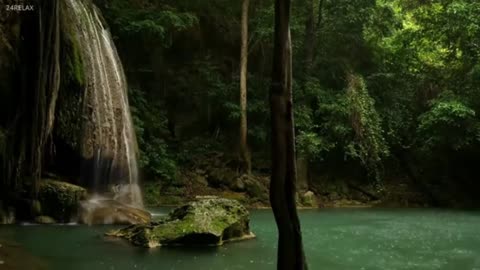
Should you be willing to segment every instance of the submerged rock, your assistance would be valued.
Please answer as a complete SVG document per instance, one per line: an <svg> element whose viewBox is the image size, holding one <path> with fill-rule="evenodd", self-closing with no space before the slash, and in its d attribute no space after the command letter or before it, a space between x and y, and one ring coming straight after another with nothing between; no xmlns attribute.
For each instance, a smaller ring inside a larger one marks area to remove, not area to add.
<svg viewBox="0 0 480 270"><path fill-rule="evenodd" d="M81 223L92 225L97 224L145 224L151 222L151 214L144 210L127 205L111 199L89 199L91 200L81 202L80 219Z"/></svg>
<svg viewBox="0 0 480 270"><path fill-rule="evenodd" d="M249 239L255 237L249 227L249 213L247 209L236 200L213 198L209 198L192 202L175 209L164 219L158 222L153 222L146 225L134 225L123 229L117 230L107 233L107 235L125 238L135 245L147 247L187 245L194 245L217 246L229 241Z"/></svg>
<svg viewBox="0 0 480 270"><path fill-rule="evenodd" d="M38 197L41 207L42 215L49 216L60 222L69 222L72 218L76 216L80 200L85 199L87 192L85 188L64 182L45 179L41 181L39 189Z"/></svg>

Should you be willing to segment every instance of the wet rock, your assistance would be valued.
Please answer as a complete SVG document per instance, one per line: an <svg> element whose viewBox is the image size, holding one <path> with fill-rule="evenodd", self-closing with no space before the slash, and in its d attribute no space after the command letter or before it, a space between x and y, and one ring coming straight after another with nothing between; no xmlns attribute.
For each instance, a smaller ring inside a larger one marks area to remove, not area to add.
<svg viewBox="0 0 480 270"><path fill-rule="evenodd" d="M245 175L241 178L245 186L245 190L248 195L254 200L262 202L268 202L269 200L269 191L268 186L264 183L260 177L258 177Z"/></svg>
<svg viewBox="0 0 480 270"><path fill-rule="evenodd" d="M205 176L201 175L197 175L194 177L194 181L199 184L203 186L208 186L208 182Z"/></svg>
<svg viewBox="0 0 480 270"><path fill-rule="evenodd" d="M38 196L43 215L49 216L60 222L68 222L75 218L78 210L79 202L85 198L87 193L85 189L79 186L64 182L52 180L43 179L40 184Z"/></svg>
<svg viewBox="0 0 480 270"><path fill-rule="evenodd" d="M39 224L53 224L57 223L54 219L48 216L38 216L35 218L35 222Z"/></svg>
<svg viewBox="0 0 480 270"><path fill-rule="evenodd" d="M216 198L209 198L192 202L175 209L163 220L145 225L135 225L122 229L110 232L106 235L124 238L128 240L134 245L146 247L188 245L217 246L229 241L249 239L254 237L249 228L249 213L247 209L237 201L233 200Z"/></svg>
<svg viewBox="0 0 480 270"><path fill-rule="evenodd" d="M234 180L230 186L230 188L234 191L241 192L245 191L245 184L242 179L243 178L238 178Z"/></svg>
<svg viewBox="0 0 480 270"><path fill-rule="evenodd" d="M312 191L308 191L300 195L300 197L301 205L305 207L318 207L318 204L317 199L315 195Z"/></svg>
<svg viewBox="0 0 480 270"><path fill-rule="evenodd" d="M90 200L81 202L80 217L80 222L86 224L92 225L99 224L122 224L126 225L137 224L145 224L151 222L151 214L144 210L127 205L111 199L103 199L91 199Z"/></svg>
<svg viewBox="0 0 480 270"><path fill-rule="evenodd" d="M221 167L219 168L210 168L207 179L209 185L216 188L227 187L230 185L237 176L236 172L227 168L223 168Z"/></svg>

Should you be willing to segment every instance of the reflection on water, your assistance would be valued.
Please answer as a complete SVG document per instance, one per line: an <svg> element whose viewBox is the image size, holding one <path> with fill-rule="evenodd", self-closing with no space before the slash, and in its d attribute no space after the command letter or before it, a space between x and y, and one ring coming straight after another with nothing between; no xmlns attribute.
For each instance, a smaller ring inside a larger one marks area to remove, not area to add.
<svg viewBox="0 0 480 270"><path fill-rule="evenodd" d="M404 269L419 270L443 269L448 270L467 270L480 269L480 234L478 230L480 223L480 212L425 210L339 209L335 210L301 211L301 218L307 257L311 269L346 270L356 269L375 270L400 270ZM103 236L103 232L116 227L112 226L0 226L0 239L8 239L20 243L30 252L46 262L52 270L69 269L75 270L86 269L91 270L108 269L125 270L129 269L208 270L251 269L275 269L276 229L272 214L268 209L252 212L252 229L258 238L254 240L229 244L216 248L159 248L151 250L133 247L120 240L106 240ZM155 211L161 215L168 211Z"/></svg>
<svg viewBox="0 0 480 270"><path fill-rule="evenodd" d="M48 269L47 265L40 259L33 256L20 245L9 241L2 241L0 245L0 269L15 270L27 270L25 269L34 270L43 270Z"/></svg>

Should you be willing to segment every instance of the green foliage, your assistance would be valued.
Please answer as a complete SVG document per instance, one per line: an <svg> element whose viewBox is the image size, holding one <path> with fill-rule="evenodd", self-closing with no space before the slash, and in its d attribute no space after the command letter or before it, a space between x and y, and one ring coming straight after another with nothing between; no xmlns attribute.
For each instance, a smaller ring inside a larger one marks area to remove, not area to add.
<svg viewBox="0 0 480 270"><path fill-rule="evenodd" d="M389 155L388 147L384 138L381 120L374 105L374 101L369 95L362 77L353 74L349 78L348 87L345 93L332 94L332 91L322 89L318 80L308 79L302 98L315 101L315 111L306 106L296 106L296 112L297 126L300 131L297 138L298 147L300 152L307 155L312 159L324 160L331 154L341 151L345 153L345 157L356 159L366 168L374 179L380 180L380 171L382 158Z"/></svg>
<svg viewBox="0 0 480 270"><path fill-rule="evenodd" d="M313 13L306 7L307 1L292 2L293 80L296 140L299 153L309 158L312 167L321 162L342 162L365 169L370 179L381 180L383 165L392 163L397 154L405 152L412 155L422 153L422 163L417 165L429 170L427 165L434 162L436 156L448 156L448 151L455 150L459 158L464 158L479 147L478 112L480 108L480 2L472 0L428 1L396 0L314 0ZM211 151L230 152L238 144L239 100L239 80L240 4L234 6L228 0L196 1L179 1L167 0L151 1L115 0L107 9L107 17L111 22L112 30L120 39L120 54L135 65L129 79L142 87L142 93L131 92L133 108L144 168L160 178L174 179L174 169L191 163L192 156ZM250 7L249 29L248 108L248 140L253 153L269 153L269 116L268 93L270 85L274 9L271 2L253 1ZM315 24L312 65L309 71L304 67L307 43L306 24L311 18ZM138 53L133 54L128 39L139 38L148 48L145 59L138 59ZM180 132L174 140L167 127L170 120ZM134 72L136 68L150 72L148 76Z"/></svg>
<svg viewBox="0 0 480 270"><path fill-rule="evenodd" d="M317 159L324 160L331 151L336 151L344 145L347 134L352 131L348 124L348 111L345 96L340 94L334 94L333 91L324 89L316 78L309 78L305 84L305 88L297 98L297 103L304 103L307 101L313 102L314 106L298 105L295 107L296 127L300 131L297 136L297 143L299 152L308 156L313 160Z"/></svg>
<svg viewBox="0 0 480 270"><path fill-rule="evenodd" d="M193 14L186 12L181 12L169 6L153 1L146 1L138 2L131 0L116 0L107 6L107 16L112 20L112 25L118 29L118 34L124 36L131 38L156 38L163 42L165 47L168 47L171 42L171 36L174 32L187 30L194 26L198 23L198 18Z"/></svg>
<svg viewBox="0 0 480 270"><path fill-rule="evenodd" d="M159 198L161 198L160 189L161 191L161 185L159 181L155 181L157 182L148 182L144 183L143 188L144 203L148 206L157 206L161 203L159 203Z"/></svg>
<svg viewBox="0 0 480 270"><path fill-rule="evenodd" d="M85 81L85 77L83 61L81 57L81 54L78 42L74 37L68 37L65 43L65 47L66 52L65 53L66 69L65 69L67 73L66 78L69 82L78 86L84 85Z"/></svg>
<svg viewBox="0 0 480 270"><path fill-rule="evenodd" d="M166 128L165 125L166 120L164 115L156 104L148 103L143 93L139 90L130 89L130 93L131 110L138 142L139 145L140 163L141 168L145 170L147 174L165 181L170 182L175 181L176 164L169 150L166 142L162 139L157 137L157 134L165 133Z"/></svg>
<svg viewBox="0 0 480 270"><path fill-rule="evenodd" d="M468 147L475 143L478 143L480 138L480 124L475 118L476 114L474 110L458 100L435 100L428 111L419 116L419 122L418 131L420 142L424 149L447 148L458 150Z"/></svg>
<svg viewBox="0 0 480 270"><path fill-rule="evenodd" d="M325 137L320 136L316 133L312 132L305 132L301 131L297 136L297 142L300 152L301 153L310 157L322 159L324 154L332 149L335 145L333 142L327 141Z"/></svg>
<svg viewBox="0 0 480 270"><path fill-rule="evenodd" d="M360 160L362 164L366 167L377 181L380 180L380 175L379 166L382 157L388 156L389 152L383 136L383 131L380 118L376 111L373 100L369 95L363 78L356 75L349 75L349 85L347 91L347 101L350 112L350 118L352 127L355 135L355 139L347 145L346 150L349 155Z"/></svg>

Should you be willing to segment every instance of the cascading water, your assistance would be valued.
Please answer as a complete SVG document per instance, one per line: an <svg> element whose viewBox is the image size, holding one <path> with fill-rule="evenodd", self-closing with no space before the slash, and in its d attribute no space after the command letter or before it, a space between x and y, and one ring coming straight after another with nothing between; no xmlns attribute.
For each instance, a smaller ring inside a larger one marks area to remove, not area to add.
<svg viewBox="0 0 480 270"><path fill-rule="evenodd" d="M83 132L80 152L90 163L89 169L94 171L90 173L86 172L87 177L93 177L93 188L100 193L105 193L107 187L114 191L114 200L139 208L143 207L141 192L138 184L137 145L127 97L127 85L124 72L111 36L105 25L98 9L90 1L78 0L67 0L65 4L68 16L73 24L71 28L79 48L85 72L85 90L83 96Z"/></svg>

